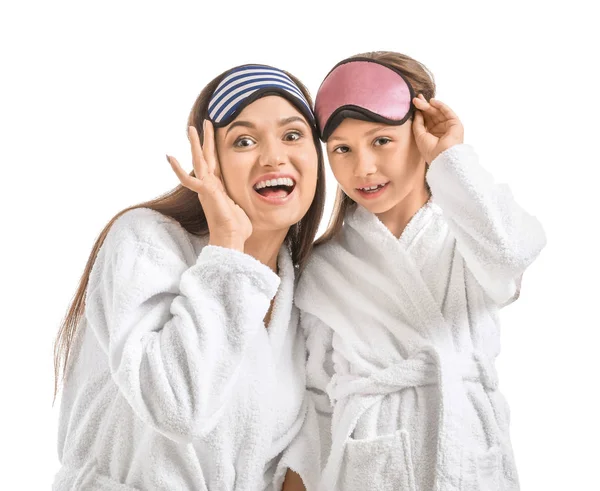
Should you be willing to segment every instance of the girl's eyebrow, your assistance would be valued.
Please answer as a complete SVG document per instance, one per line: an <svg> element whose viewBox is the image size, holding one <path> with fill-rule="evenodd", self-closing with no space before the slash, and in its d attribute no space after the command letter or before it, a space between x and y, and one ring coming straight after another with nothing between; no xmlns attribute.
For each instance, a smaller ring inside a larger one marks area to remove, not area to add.
<svg viewBox="0 0 600 491"><path fill-rule="evenodd" d="M370 130L365 133L365 136L372 135L372 134L384 129L385 129L389 126L387 125L380 125Z"/></svg>
<svg viewBox="0 0 600 491"><path fill-rule="evenodd" d="M380 125L364 133L364 136L369 136L381 130L383 130L389 127L391 125ZM331 136L328 140L328 142L333 141L343 141L346 139L345 138L337 136Z"/></svg>

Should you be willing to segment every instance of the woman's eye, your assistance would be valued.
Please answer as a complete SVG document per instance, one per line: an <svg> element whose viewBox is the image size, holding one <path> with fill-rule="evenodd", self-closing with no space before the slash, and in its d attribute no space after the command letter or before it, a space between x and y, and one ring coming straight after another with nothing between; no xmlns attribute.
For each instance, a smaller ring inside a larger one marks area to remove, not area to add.
<svg viewBox="0 0 600 491"><path fill-rule="evenodd" d="M380 146L385 145L390 142L391 142L391 139L386 137L379 137L374 141L374 145L376 146Z"/></svg>
<svg viewBox="0 0 600 491"><path fill-rule="evenodd" d="M241 148L245 148L250 146L254 144L253 140L247 137L242 137L235 141L234 146L235 147Z"/></svg>
<svg viewBox="0 0 600 491"><path fill-rule="evenodd" d="M291 131L286 134L284 138L285 141L295 141L299 140L302 136L302 134L298 131Z"/></svg>
<svg viewBox="0 0 600 491"><path fill-rule="evenodd" d="M334 153L339 153L341 154L349 152L349 150L350 150L348 146L339 146L334 149Z"/></svg>

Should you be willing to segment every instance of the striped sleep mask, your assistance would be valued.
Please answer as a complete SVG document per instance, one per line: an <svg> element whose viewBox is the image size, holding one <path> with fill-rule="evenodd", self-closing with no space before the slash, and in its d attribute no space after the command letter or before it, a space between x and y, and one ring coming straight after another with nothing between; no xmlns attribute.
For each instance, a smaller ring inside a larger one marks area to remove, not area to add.
<svg viewBox="0 0 600 491"><path fill-rule="evenodd" d="M329 73L322 83L315 99L315 112L322 141L327 141L333 132L345 118L351 118L394 125L401 125L411 117L414 111L412 100L415 95L412 86L400 71L379 61L368 58L355 57L347 59L337 64Z"/></svg>
<svg viewBox="0 0 600 491"><path fill-rule="evenodd" d="M310 105L300 89L290 77L284 71L265 65L244 65L232 69L228 72L216 88L211 97L208 107L209 118L215 127L223 127L232 122L244 108L259 98L269 95L278 95L284 97L300 111L311 125L315 126L315 118Z"/></svg>

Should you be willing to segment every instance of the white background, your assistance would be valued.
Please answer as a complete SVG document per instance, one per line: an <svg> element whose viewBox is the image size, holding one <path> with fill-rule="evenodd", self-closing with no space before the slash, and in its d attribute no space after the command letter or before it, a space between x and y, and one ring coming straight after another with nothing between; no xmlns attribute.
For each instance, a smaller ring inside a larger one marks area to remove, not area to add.
<svg viewBox="0 0 600 491"><path fill-rule="evenodd" d="M475 146L484 165L500 180L509 182L518 200L544 223L549 246L525 275L521 299L503 312L503 351L498 361L502 389L512 408L512 439L524 490L599 490L598 355L598 292L598 180L599 85L596 17L580 2L374 2L249 1L242 3L162 2L121 2L5 2L0 9L0 139L2 232L0 262L1 313L1 489L48 489L59 466L56 445L58 403L52 408L53 373L52 344L97 234L115 213L127 206L156 196L178 184L163 155L170 153L191 168L185 130L188 111L203 85L228 67L248 62L273 64L298 75L314 94L323 76L340 59L359 52L380 49L401 51L425 63L436 76L439 98L449 104L464 121L467 142ZM334 184L330 178L327 215L332 203Z"/></svg>

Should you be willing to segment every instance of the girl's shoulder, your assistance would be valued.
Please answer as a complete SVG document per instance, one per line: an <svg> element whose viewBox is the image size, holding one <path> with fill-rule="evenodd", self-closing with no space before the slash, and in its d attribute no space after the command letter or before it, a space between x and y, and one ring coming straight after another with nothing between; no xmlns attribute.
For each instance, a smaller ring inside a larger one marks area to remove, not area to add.
<svg viewBox="0 0 600 491"><path fill-rule="evenodd" d="M309 261L307 263L307 268L312 259L313 262L318 259L323 259L338 251L343 247L341 241L344 231L342 227L342 230L336 235L326 241L314 246L309 257Z"/></svg>
<svg viewBox="0 0 600 491"><path fill-rule="evenodd" d="M344 254L344 247L342 241L342 230L338 235L333 237L325 242L316 245L312 250L306 263L299 276L299 283L303 283L303 278L319 278L326 274L327 267L323 267L337 262L336 258Z"/></svg>

